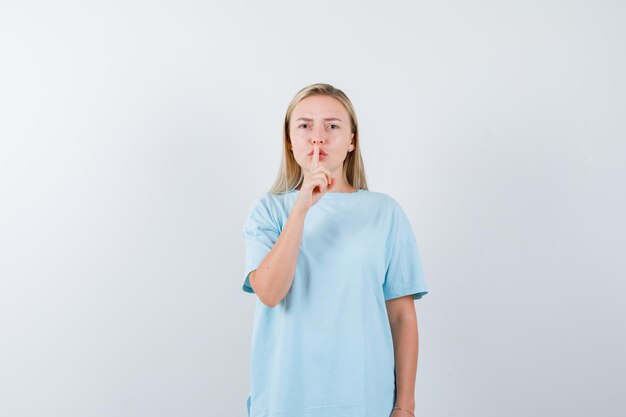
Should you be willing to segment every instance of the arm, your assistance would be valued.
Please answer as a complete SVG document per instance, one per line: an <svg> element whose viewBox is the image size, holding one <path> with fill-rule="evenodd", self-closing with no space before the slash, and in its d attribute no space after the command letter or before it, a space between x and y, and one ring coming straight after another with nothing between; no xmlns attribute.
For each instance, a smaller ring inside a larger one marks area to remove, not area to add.
<svg viewBox="0 0 626 417"><path fill-rule="evenodd" d="M293 282L304 225L305 216L307 211L293 208L277 240L271 250L255 270L250 273L250 284L261 301L269 307L274 307L285 297Z"/></svg>
<svg viewBox="0 0 626 417"><path fill-rule="evenodd" d="M417 321L413 299L411 295L386 300L386 305L393 339L394 349L396 384L396 406L404 408L414 412L415 403L414 394L417 367L418 349L418 334ZM393 417L404 415L409 416L409 413L401 410L394 410Z"/></svg>
<svg viewBox="0 0 626 417"><path fill-rule="evenodd" d="M305 172L299 195L291 210L290 214L281 233L270 251L256 269L250 273L250 284L263 303L271 307L276 306L287 294L293 282L303 231L305 218L308 211L335 183L332 178L331 172L325 167L319 164L319 144L315 142L310 169Z"/></svg>

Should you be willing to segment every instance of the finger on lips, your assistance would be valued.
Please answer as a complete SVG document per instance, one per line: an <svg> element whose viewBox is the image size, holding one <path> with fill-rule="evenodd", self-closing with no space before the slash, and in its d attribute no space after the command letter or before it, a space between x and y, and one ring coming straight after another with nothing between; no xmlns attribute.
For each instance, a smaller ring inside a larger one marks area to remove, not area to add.
<svg viewBox="0 0 626 417"><path fill-rule="evenodd" d="M329 184L334 184L334 180L330 171L325 167L319 164L319 144L314 143L313 155L312 156L311 171L316 171L322 174L323 178L323 184L318 184L320 191L327 191Z"/></svg>
<svg viewBox="0 0 626 417"><path fill-rule="evenodd" d="M317 168L319 163L319 148L318 144L315 143L314 146L313 155L312 166L313 168Z"/></svg>

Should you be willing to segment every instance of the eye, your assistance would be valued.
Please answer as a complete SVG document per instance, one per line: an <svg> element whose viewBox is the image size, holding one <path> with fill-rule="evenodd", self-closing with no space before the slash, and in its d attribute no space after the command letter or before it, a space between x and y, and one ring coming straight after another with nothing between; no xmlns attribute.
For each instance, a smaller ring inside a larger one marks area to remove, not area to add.
<svg viewBox="0 0 626 417"><path fill-rule="evenodd" d="M332 125L328 125L332 127L333 125L335 128L339 128L339 126L335 124L330 124Z"/></svg>
<svg viewBox="0 0 626 417"><path fill-rule="evenodd" d="M304 124L300 124L298 127L300 128L306 125L309 125L306 123L302 123Z"/></svg>

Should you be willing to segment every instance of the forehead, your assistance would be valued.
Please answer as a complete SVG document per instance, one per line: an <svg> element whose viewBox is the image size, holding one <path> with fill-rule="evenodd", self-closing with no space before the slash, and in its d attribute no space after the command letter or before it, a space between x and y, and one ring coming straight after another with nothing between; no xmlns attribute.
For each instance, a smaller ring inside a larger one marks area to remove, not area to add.
<svg viewBox="0 0 626 417"><path fill-rule="evenodd" d="M292 113L291 118L294 119L301 117L317 119L321 119L335 117L339 118L343 121L347 121L348 117L348 113L341 102L333 97L320 95L305 97L297 104Z"/></svg>

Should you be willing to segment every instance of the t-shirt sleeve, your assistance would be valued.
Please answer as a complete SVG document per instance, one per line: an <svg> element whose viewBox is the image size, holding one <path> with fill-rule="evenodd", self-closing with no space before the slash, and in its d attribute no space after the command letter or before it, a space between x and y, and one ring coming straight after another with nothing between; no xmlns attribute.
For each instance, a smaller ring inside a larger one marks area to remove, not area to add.
<svg viewBox="0 0 626 417"><path fill-rule="evenodd" d="M418 246L412 229L408 219L402 209L398 206L396 211L395 220L395 234L383 285L384 300L387 300L412 294L413 300L419 299L428 293Z"/></svg>
<svg viewBox="0 0 626 417"><path fill-rule="evenodd" d="M249 209L242 232L245 244L245 267L244 282L242 288L244 292L255 293L250 284L249 277L250 272L256 269L272 248L277 240L280 233L271 217L267 206L262 198L258 198L252 204Z"/></svg>

